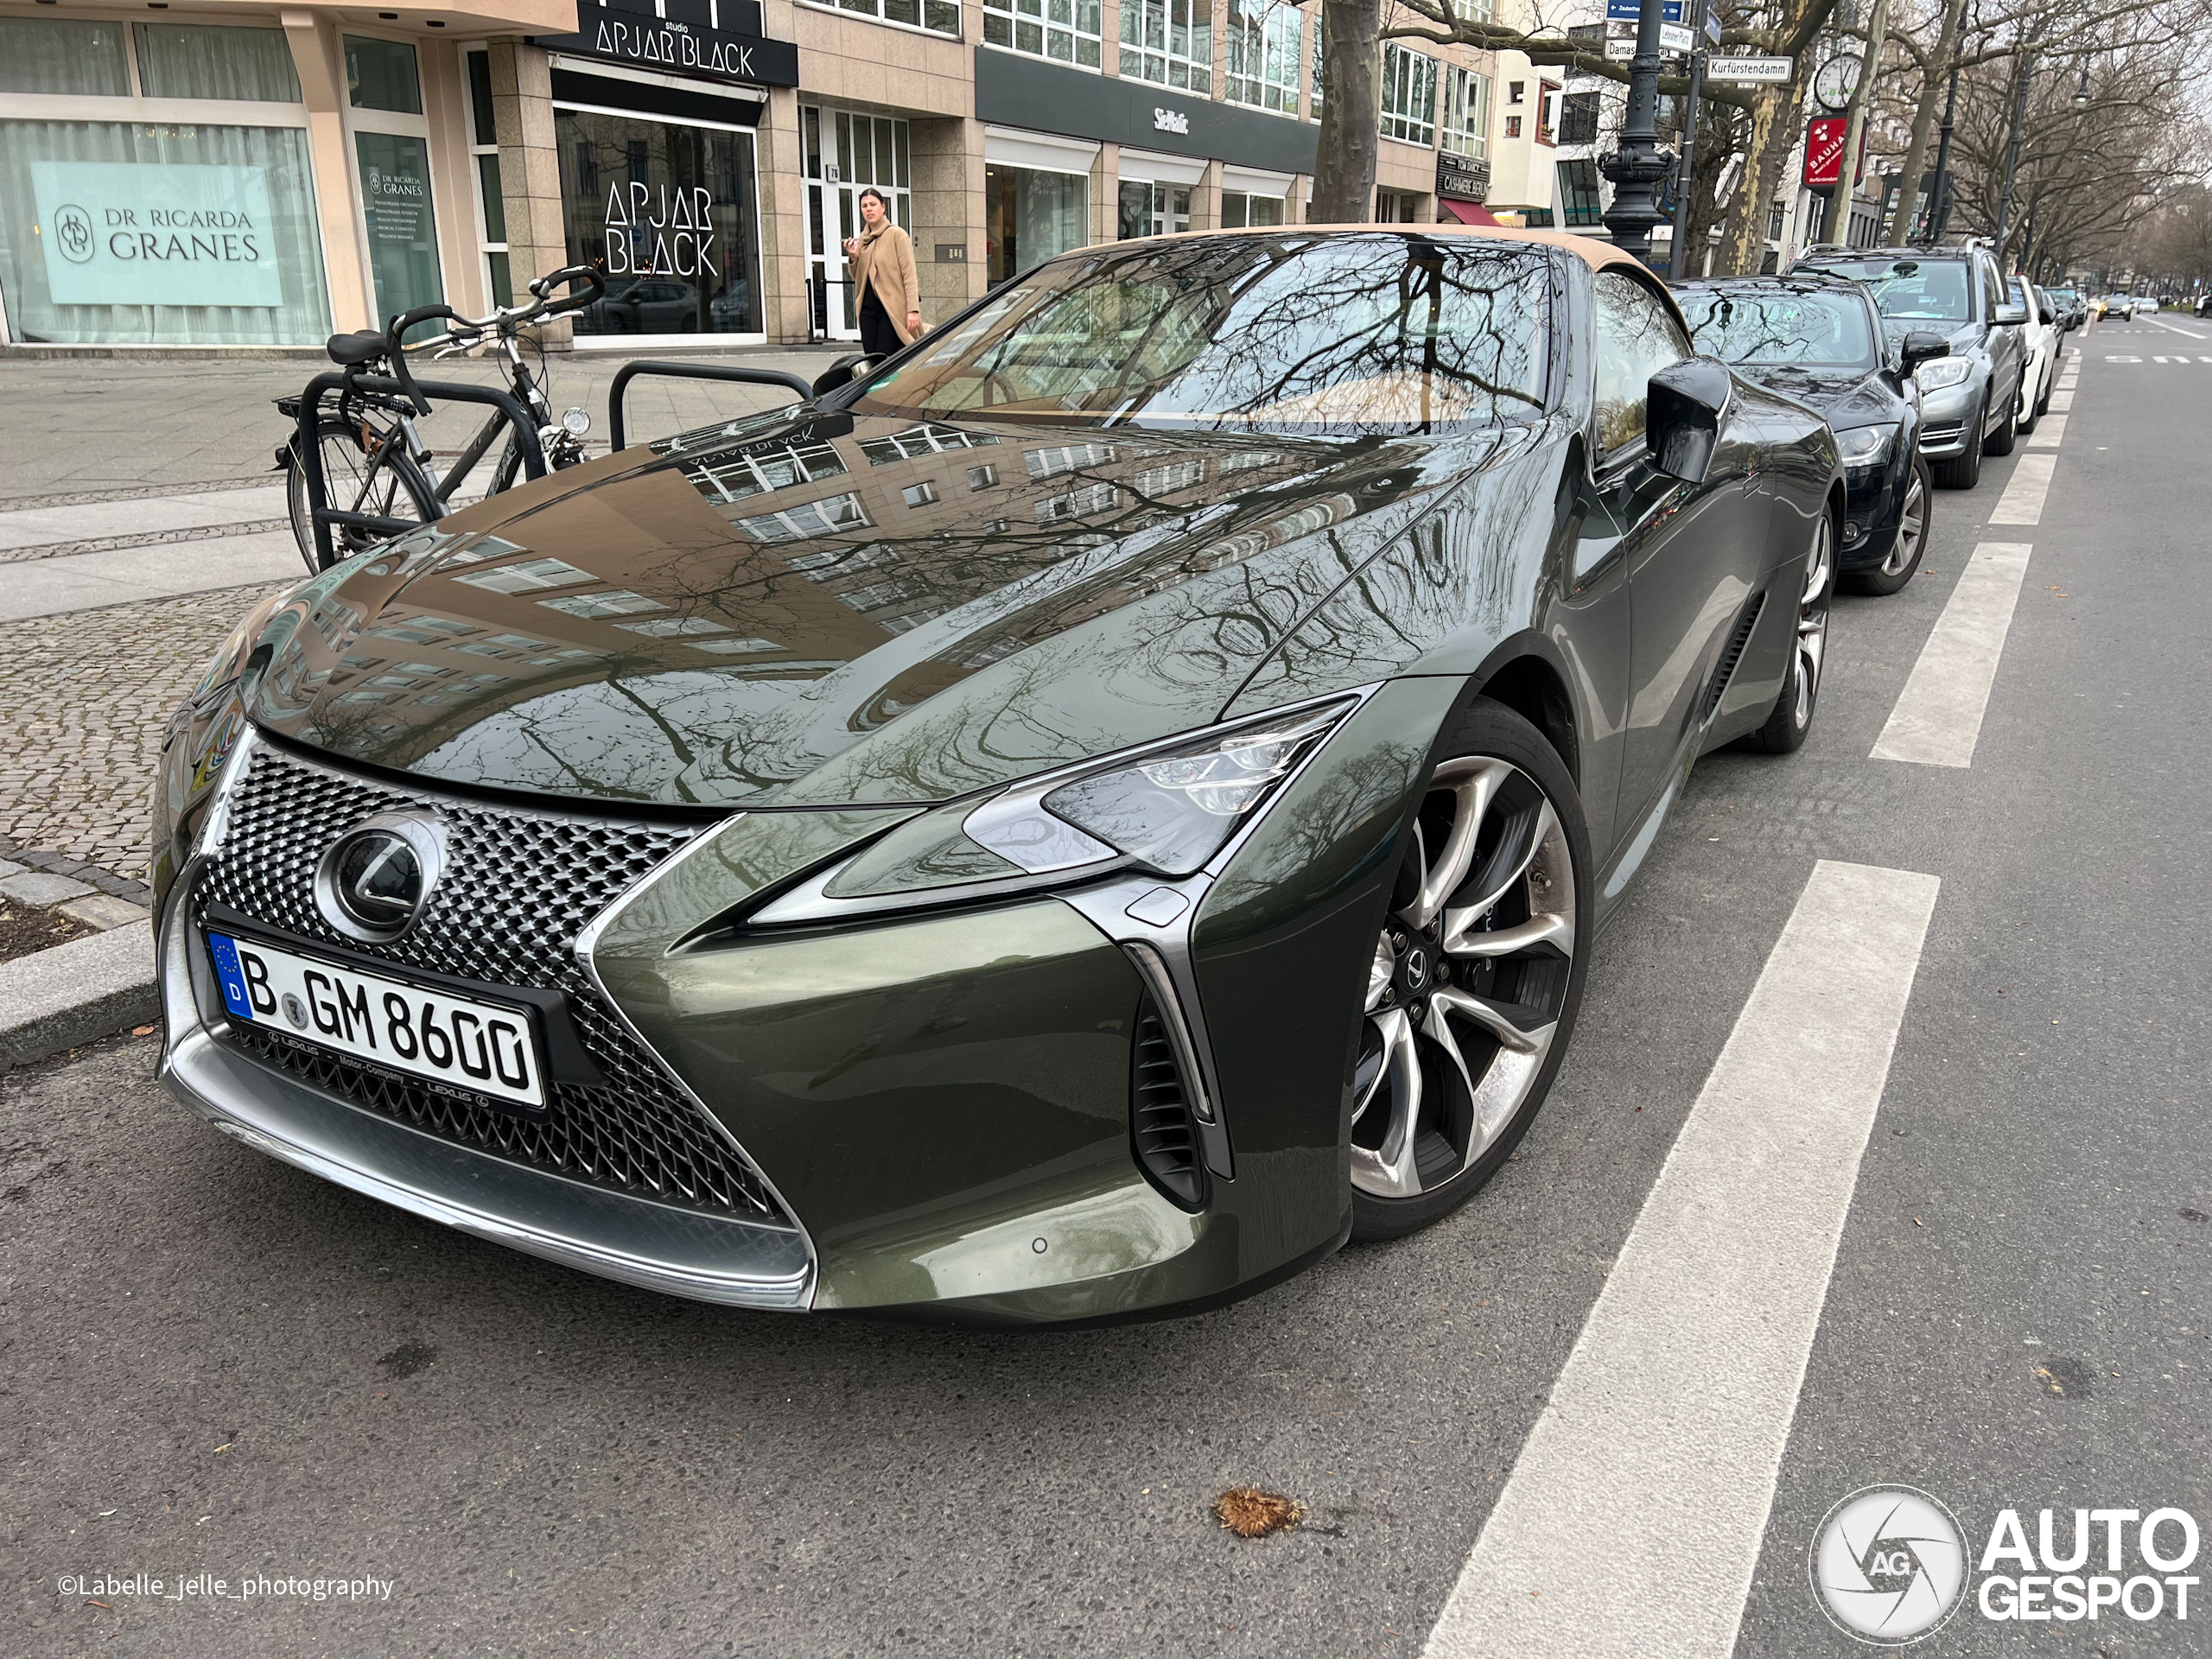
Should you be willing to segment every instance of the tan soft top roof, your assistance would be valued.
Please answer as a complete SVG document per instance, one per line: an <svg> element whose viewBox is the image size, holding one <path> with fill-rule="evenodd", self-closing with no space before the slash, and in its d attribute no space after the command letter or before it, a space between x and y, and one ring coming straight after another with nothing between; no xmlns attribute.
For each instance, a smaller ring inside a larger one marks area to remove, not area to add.
<svg viewBox="0 0 2212 1659"><path fill-rule="evenodd" d="M1130 240L1169 240L1220 236L1277 236L1302 233L1352 233L1376 231L1447 238L1455 237L1558 246L1574 254L1594 270L1625 267L1642 272L1646 270L1640 261L1607 241L1562 231L1445 223L1416 226L1396 223L1259 226L1171 233ZM1072 249L1070 253L1081 253L1084 249Z"/></svg>

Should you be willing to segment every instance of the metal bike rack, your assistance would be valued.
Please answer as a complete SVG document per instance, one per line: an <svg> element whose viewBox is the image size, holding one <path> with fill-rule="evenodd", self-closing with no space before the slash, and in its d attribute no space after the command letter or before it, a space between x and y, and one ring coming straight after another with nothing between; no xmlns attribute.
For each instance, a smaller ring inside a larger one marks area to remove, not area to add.
<svg viewBox="0 0 2212 1659"><path fill-rule="evenodd" d="M779 386L795 392L802 403L815 397L814 386L801 377L780 371L712 365L640 359L626 363L615 373L608 392L610 444L615 453L627 448L624 406L625 395L631 381L639 374Z"/></svg>
<svg viewBox="0 0 2212 1659"><path fill-rule="evenodd" d="M324 393L348 387L382 395L406 397L410 388L394 377L332 371L316 376L302 392L299 407L296 448L312 510L318 563L325 570L337 562L329 527L338 524L395 536L419 527L421 523L329 508L317 434ZM424 395L445 401L486 404L500 410L515 433L525 480L543 478L547 470L537 428L522 403L506 390L466 384L416 381L412 385Z"/></svg>

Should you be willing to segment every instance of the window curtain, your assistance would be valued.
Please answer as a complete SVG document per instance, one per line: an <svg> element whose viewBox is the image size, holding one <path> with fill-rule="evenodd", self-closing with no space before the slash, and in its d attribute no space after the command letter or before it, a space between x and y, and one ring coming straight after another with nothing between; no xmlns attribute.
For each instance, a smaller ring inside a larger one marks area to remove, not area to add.
<svg viewBox="0 0 2212 1659"><path fill-rule="evenodd" d="M142 85L147 97L300 103L302 97L289 44L281 29L136 23Z"/></svg>
<svg viewBox="0 0 2212 1659"><path fill-rule="evenodd" d="M0 120L0 283L13 335L18 341L88 344L318 345L329 333L330 319L305 131L293 128L148 125L130 123ZM270 206L270 235L282 300L278 305L55 304L51 297L32 168L37 162L221 166L260 169Z"/></svg>
<svg viewBox="0 0 2212 1659"><path fill-rule="evenodd" d="M0 92L129 97L130 91L125 54L124 25L118 22L0 16Z"/></svg>

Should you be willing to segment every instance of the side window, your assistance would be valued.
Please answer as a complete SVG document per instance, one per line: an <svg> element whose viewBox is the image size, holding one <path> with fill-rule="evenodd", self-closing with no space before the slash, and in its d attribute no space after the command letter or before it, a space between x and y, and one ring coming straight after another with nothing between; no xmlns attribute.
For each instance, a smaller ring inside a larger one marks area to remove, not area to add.
<svg viewBox="0 0 2212 1659"><path fill-rule="evenodd" d="M1976 261L1980 274L1983 294L1985 321L1993 322L1997 308L2003 303L1997 271L1993 263L1986 258Z"/></svg>
<svg viewBox="0 0 2212 1659"><path fill-rule="evenodd" d="M1649 380L1654 372L1691 355L1688 342L1662 302L1639 283L1622 272L1608 270L1596 274L1598 429L1601 454L1608 458L1642 441L1646 427Z"/></svg>

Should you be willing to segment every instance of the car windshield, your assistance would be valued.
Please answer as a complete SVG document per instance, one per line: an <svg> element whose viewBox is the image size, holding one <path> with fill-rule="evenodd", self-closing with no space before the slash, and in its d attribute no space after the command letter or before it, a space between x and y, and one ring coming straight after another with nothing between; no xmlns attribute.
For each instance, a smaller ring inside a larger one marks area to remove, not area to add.
<svg viewBox="0 0 2212 1659"><path fill-rule="evenodd" d="M1962 261L1904 258L1823 262L1818 269L1866 283L1871 290L1884 319L1962 322L1972 319L1967 268Z"/></svg>
<svg viewBox="0 0 2212 1659"><path fill-rule="evenodd" d="M1863 299L1853 293L1700 290L1693 289L1679 296L1700 350L1732 364L1797 364L1809 366L1878 367L1880 360Z"/></svg>
<svg viewBox="0 0 2212 1659"><path fill-rule="evenodd" d="M1192 238L1089 251L1053 261L1017 279L920 356L872 383L855 406L857 412L937 416L985 414L1027 419L1236 429L1415 432L1522 421L1542 406L1548 343L1548 264L1533 247L1391 232Z"/></svg>

